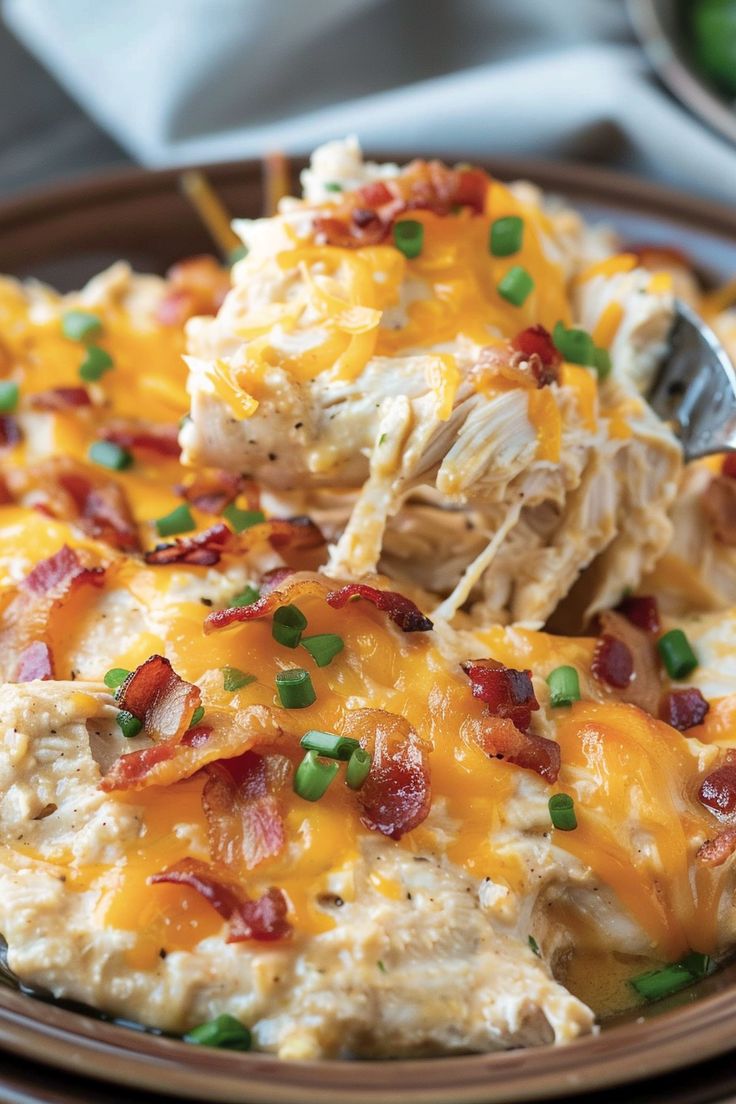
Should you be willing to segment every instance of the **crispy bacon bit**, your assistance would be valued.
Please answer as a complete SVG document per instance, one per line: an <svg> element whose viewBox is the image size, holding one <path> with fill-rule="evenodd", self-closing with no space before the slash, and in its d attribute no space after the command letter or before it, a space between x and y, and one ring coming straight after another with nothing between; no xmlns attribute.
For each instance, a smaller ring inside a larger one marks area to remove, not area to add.
<svg viewBox="0 0 736 1104"><path fill-rule="evenodd" d="M204 513L219 515L241 494L246 496L249 509L255 510L259 508L259 494L255 484L241 476L221 469L207 469L197 472L192 482L179 485L176 490L185 500Z"/></svg>
<svg viewBox="0 0 736 1104"><path fill-rule="evenodd" d="M727 761L708 775L702 782L699 792L699 798L702 804L708 808L717 816L722 819L730 819L736 812L736 762Z"/></svg>
<svg viewBox="0 0 736 1104"><path fill-rule="evenodd" d="M86 387L58 387L45 390L30 396L30 404L33 409L48 412L58 412L89 407L93 404Z"/></svg>
<svg viewBox="0 0 736 1104"><path fill-rule="evenodd" d="M131 673L122 685L118 694L118 703L121 709L129 711L143 723L145 734L156 742L177 743L187 730L193 714L201 703L201 692L199 688L181 679L174 671L169 660L159 655L153 655Z"/></svg>
<svg viewBox="0 0 736 1104"><path fill-rule="evenodd" d="M208 826L210 852L213 859L241 877L246 877L248 872L264 860L279 853L285 844L285 829L274 792L285 777L284 765L290 770L289 760L277 755L265 756L249 751L240 756L212 764L205 768L207 778L201 798Z"/></svg>
<svg viewBox="0 0 736 1104"><path fill-rule="evenodd" d="M101 587L104 569L97 567L89 567L82 563L77 552L64 545L58 552L43 560L39 561L23 581L21 586L32 595L50 597L55 599L65 597L73 587L86 583Z"/></svg>
<svg viewBox="0 0 736 1104"><path fill-rule="evenodd" d="M701 845L696 854L696 859L708 867L716 867L721 865L736 852L736 827L727 827L719 832L713 839L707 840Z"/></svg>
<svg viewBox="0 0 736 1104"><path fill-rule="evenodd" d="M479 719L470 719L464 726L472 738L489 756L501 759L521 768L533 771L548 782L553 783L558 779L561 763L560 747L555 741L536 734L524 732L517 728L509 718L489 716Z"/></svg>
<svg viewBox="0 0 736 1104"><path fill-rule="evenodd" d="M14 416L8 414L4 415L0 415L0 450L4 450L12 448L21 442L23 438L22 431L18 422Z"/></svg>
<svg viewBox="0 0 736 1104"><path fill-rule="evenodd" d="M252 940L268 942L284 938L293 930L286 918L288 909L286 898L281 890L272 887L256 901L248 897L239 885L225 880L212 866L194 859L187 858L148 879L153 884L167 883L187 886L198 892L229 924L228 943Z"/></svg>
<svg viewBox="0 0 736 1104"><path fill-rule="evenodd" d="M672 691L664 696L660 702L659 717L680 731L685 731L702 723L709 710L709 705L699 689L693 687Z"/></svg>
<svg viewBox="0 0 736 1104"><path fill-rule="evenodd" d="M119 419L101 428L100 433L101 438L133 452L148 452L177 459L181 456L178 440L178 428L174 425L149 423L141 420Z"/></svg>
<svg viewBox="0 0 736 1104"><path fill-rule="evenodd" d="M366 185L351 194L347 194L342 202L331 206L331 214L318 217L314 224L315 233L329 244L348 248L379 243L387 238L395 220L410 210L427 210L441 216L449 215L459 207L467 207L476 214L484 213L490 180L486 173L479 169L451 169L438 161L413 161L399 176Z"/></svg>
<svg viewBox="0 0 736 1104"><path fill-rule="evenodd" d="M425 819L430 809L431 795L428 747L405 718L383 710L364 709L348 712L341 734L359 740L362 747L372 754L371 770L356 797L362 810L361 821L366 827L397 840L417 826Z"/></svg>
<svg viewBox="0 0 736 1104"><path fill-rule="evenodd" d="M597 641L591 665L591 672L600 683L613 692L619 700L633 704L653 715L657 713L661 691L661 685L655 640L653 634L640 629L620 613L608 610L600 614L601 632Z"/></svg>
<svg viewBox="0 0 736 1104"><path fill-rule="evenodd" d="M559 369L561 362L561 357L555 346L549 333L543 325L535 325L520 332L511 342L512 349L523 356L527 362L539 388L546 386L559 381Z"/></svg>
<svg viewBox="0 0 736 1104"><path fill-rule="evenodd" d="M275 549L280 549L289 547L295 550L305 550L319 547L325 543L325 538L318 526L307 516L297 516L287 519L270 519L266 522L247 531L260 538L261 534L255 534L257 529L265 532L264 526L268 528L268 540Z"/></svg>
<svg viewBox="0 0 736 1104"><path fill-rule="evenodd" d="M151 565L183 564L198 566L210 566L219 563L222 553L234 542L234 535L227 525L219 523L209 529L192 537L178 539L172 543L157 545L155 549L144 553L144 561Z"/></svg>
<svg viewBox="0 0 736 1104"><path fill-rule="evenodd" d="M367 600L383 612L387 613L390 619L404 632L425 632L433 629L433 623L413 602L397 592L380 590L366 584L350 583L326 595L326 601L333 609L342 609L352 598L357 597Z"/></svg>
<svg viewBox="0 0 736 1104"><path fill-rule="evenodd" d="M541 707L536 699L529 670L522 671L509 668L491 658L462 662L461 667L470 680L472 696L488 704L490 714L496 717L509 719L516 728L523 732L527 732L531 723L531 714Z"/></svg>
<svg viewBox="0 0 736 1104"><path fill-rule="evenodd" d="M260 586L260 591L261 597L264 597L281 587L286 580L295 573L294 569L287 567L281 567L272 569L264 574L261 579Z"/></svg>
<svg viewBox="0 0 736 1104"><path fill-rule="evenodd" d="M713 476L701 496L702 507L717 539L729 547L736 546L736 479L726 474Z"/></svg>
<svg viewBox="0 0 736 1104"><path fill-rule="evenodd" d="M231 759L259 746L273 746L286 735L282 722L289 720L284 711L264 706L251 706L233 715L231 711L207 708L207 723L185 731L179 742L161 743L122 755L113 765L100 784L100 788L107 792L119 790L141 789L153 785L168 785L192 775L209 764L224 759Z"/></svg>
<svg viewBox="0 0 736 1104"><path fill-rule="evenodd" d="M44 642L36 641L25 648L19 655L16 671L15 681L20 683L36 680L50 680L54 678L53 660L49 646Z"/></svg>
<svg viewBox="0 0 736 1104"><path fill-rule="evenodd" d="M661 629L661 623L656 596L628 596L623 599L616 608L617 612L621 613L625 618L638 628L651 633L659 633Z"/></svg>
<svg viewBox="0 0 736 1104"><path fill-rule="evenodd" d="M724 455L721 467L721 474L731 479L736 479L736 451L732 451Z"/></svg>
<svg viewBox="0 0 736 1104"><path fill-rule="evenodd" d="M182 326L191 316L216 314L230 288L230 273L211 255L205 254L185 259L172 266L166 274L169 289L156 310L158 321L165 325Z"/></svg>

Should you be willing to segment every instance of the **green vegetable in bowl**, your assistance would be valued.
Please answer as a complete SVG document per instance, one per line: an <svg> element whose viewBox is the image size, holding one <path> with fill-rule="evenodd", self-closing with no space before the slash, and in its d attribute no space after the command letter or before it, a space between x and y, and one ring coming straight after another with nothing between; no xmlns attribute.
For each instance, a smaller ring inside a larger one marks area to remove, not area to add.
<svg viewBox="0 0 736 1104"><path fill-rule="evenodd" d="M736 95L736 0L696 0L692 8L692 26L695 60L704 75L726 94Z"/></svg>

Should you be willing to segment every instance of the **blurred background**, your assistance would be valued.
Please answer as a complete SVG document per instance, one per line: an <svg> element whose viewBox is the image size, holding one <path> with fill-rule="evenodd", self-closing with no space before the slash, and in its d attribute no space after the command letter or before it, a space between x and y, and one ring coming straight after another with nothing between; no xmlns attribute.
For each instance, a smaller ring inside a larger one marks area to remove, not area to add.
<svg viewBox="0 0 736 1104"><path fill-rule="evenodd" d="M302 154L321 141L355 131L369 150L409 150L464 159L502 153L602 163L727 201L736 199L736 146L680 102L660 82L633 32L632 11L643 29L655 9L666 23L677 4L631 0L349 0L105 0L3 0L0 46L0 196L6 197L49 183L134 162L154 167L256 156L273 149ZM726 117L736 94L736 0L689 0L696 24L685 23L685 39L706 35L698 47ZM662 45L653 44L653 56L662 60Z"/></svg>

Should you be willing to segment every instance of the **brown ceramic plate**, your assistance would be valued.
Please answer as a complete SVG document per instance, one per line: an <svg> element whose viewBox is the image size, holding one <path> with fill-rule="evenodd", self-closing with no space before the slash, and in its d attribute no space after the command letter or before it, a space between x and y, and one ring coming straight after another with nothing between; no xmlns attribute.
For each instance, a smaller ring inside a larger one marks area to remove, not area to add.
<svg viewBox="0 0 736 1104"><path fill-rule="evenodd" d="M119 1026L36 1000L0 985L0 1046L17 1057L10 1066L0 1070L0 1099L28 1103L33 1101L132 1100L135 1090L175 1094L181 1098L261 1104L473 1104L565 1098L636 1081L725 1054L733 1045L736 1016L736 964L671 1000L606 1025L600 1034L560 1048L542 1048L491 1055L394 1062L283 1063L267 1055L246 1055L198 1048ZM0 271L43 278L67 290L121 256L143 270L161 271L176 258L212 247L177 187L177 173L132 171L35 195L0 207ZM500 178L528 177L549 191L563 194L590 218L612 224L632 243L669 243L687 252L705 275L718 281L736 275L736 211L592 168L505 160L487 166ZM242 215L261 213L260 164L249 162L205 169L230 211ZM667 1080L663 1099L687 1103L723 1100L735 1086L728 1058L715 1066ZM626 1101L653 1100L654 1084L626 1090ZM97 1088L85 1089L79 1075L98 1077ZM66 1072L43 1076L39 1062ZM110 1084L109 1095L99 1087L102 1080ZM621 1099L605 1092L600 1100Z"/></svg>

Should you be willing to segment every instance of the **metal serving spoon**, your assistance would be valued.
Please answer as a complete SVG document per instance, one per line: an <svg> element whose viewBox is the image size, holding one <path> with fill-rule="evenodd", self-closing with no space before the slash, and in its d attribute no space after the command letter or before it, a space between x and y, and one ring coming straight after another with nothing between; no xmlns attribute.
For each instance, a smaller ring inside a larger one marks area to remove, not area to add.
<svg viewBox="0 0 736 1104"><path fill-rule="evenodd" d="M681 443L686 460L692 460L714 453L736 450L736 371L729 357L712 329L684 302L676 300L675 318L669 337L669 348L647 397L649 404L661 419L671 424Z"/></svg>

